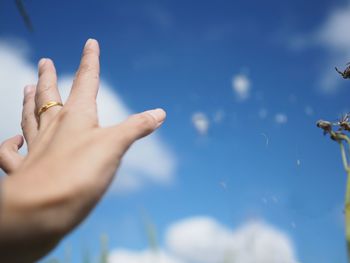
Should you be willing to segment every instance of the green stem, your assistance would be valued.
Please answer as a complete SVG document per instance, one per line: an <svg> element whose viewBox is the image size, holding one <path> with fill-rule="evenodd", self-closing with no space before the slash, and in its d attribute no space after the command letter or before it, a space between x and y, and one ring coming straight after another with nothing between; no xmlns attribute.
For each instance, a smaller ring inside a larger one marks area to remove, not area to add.
<svg viewBox="0 0 350 263"><path fill-rule="evenodd" d="M350 154L350 140L348 136L342 136L343 139L347 142L349 154Z"/></svg>
<svg viewBox="0 0 350 263"><path fill-rule="evenodd" d="M343 143L340 141L339 143L341 151L342 160L345 171L348 173L349 169L349 168L346 155L345 149Z"/></svg>
<svg viewBox="0 0 350 263"><path fill-rule="evenodd" d="M346 234L347 250L348 258L348 262L350 262L350 171L348 168L347 173L347 182L345 200L345 222Z"/></svg>
<svg viewBox="0 0 350 263"><path fill-rule="evenodd" d="M341 140L339 143L341 151L342 159L344 167L347 173L347 178L345 200L345 224L346 240L347 248L348 262L350 262L350 168L348 164L347 158L344 146ZM348 150L350 155L350 139L346 136L342 136L342 139L344 139L348 145Z"/></svg>

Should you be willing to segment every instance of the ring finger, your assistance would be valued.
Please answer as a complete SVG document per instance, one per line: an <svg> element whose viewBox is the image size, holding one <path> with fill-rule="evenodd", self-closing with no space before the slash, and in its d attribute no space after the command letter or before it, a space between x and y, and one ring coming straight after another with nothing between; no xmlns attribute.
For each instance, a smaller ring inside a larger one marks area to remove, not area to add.
<svg viewBox="0 0 350 263"><path fill-rule="evenodd" d="M57 86L57 78L55 66L51 60L46 58L44 58L39 61L38 67L39 73L39 78L38 82L35 96L36 110L37 113L43 106L52 101L56 102L61 103L61 98ZM46 127L54 117L60 110L62 106L55 106L49 108L44 112L38 116L39 128L42 129Z"/></svg>

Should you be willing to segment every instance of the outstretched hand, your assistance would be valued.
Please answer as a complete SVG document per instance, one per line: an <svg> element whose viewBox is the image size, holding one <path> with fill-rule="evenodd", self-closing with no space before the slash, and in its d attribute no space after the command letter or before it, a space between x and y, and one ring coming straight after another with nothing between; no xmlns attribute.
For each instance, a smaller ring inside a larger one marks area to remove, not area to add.
<svg viewBox="0 0 350 263"><path fill-rule="evenodd" d="M0 218L0 261L19 262L30 262L42 257L56 245L60 239L84 219L102 196L111 182L122 157L132 143L138 139L151 133L161 125L165 118L165 112L161 109L156 109L133 115L123 122L110 127L103 128L99 127L96 104L96 98L99 86L99 47L96 40L90 39L85 45L80 65L73 83L70 94L64 106L55 105L38 116L38 110L44 105L51 101L62 102L57 85L57 76L53 62L49 59L41 59L38 66L39 74L39 79L36 86L29 86L25 87L22 119L21 123L23 134L28 146L28 154L24 157L19 154L18 150L23 144L24 140L22 136L18 135L5 141L0 147L0 167L11 176L3 178Z"/></svg>

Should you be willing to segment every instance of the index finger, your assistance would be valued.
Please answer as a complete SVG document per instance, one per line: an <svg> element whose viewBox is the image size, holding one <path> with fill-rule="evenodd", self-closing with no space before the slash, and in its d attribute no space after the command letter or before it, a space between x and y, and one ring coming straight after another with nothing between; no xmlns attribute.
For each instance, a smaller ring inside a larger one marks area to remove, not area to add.
<svg viewBox="0 0 350 263"><path fill-rule="evenodd" d="M86 43L83 52L80 65L78 70L68 99L67 103L72 103L72 102L76 105L86 105L87 102L89 106L94 105L98 91L99 85L99 81L100 67L99 58L100 52L99 45L97 41L93 39L89 39Z"/></svg>

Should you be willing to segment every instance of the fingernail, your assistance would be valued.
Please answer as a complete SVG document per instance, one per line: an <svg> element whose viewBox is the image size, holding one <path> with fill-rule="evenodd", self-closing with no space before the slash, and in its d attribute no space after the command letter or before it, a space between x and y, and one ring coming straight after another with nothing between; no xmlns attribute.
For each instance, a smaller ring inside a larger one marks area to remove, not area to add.
<svg viewBox="0 0 350 263"><path fill-rule="evenodd" d="M87 40L85 46L86 47L92 46L91 45L95 40L91 38Z"/></svg>
<svg viewBox="0 0 350 263"><path fill-rule="evenodd" d="M47 59L46 58L42 58L42 60L41 58L38 64L39 69L40 68L46 63Z"/></svg>
<svg viewBox="0 0 350 263"><path fill-rule="evenodd" d="M148 113L153 116L155 120L156 120L158 124L157 127L163 123L164 121L166 116L166 112L162 109L161 108L157 108L157 109L147 111L147 113Z"/></svg>
<svg viewBox="0 0 350 263"><path fill-rule="evenodd" d="M30 85L26 85L28 86L25 86L24 91L24 95L26 95L33 91L34 87L35 86Z"/></svg>

